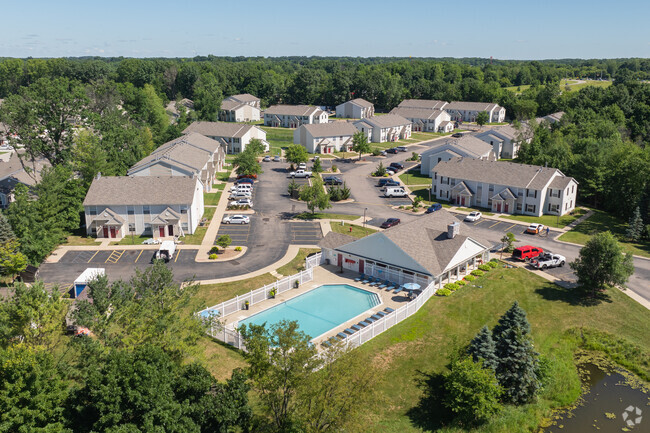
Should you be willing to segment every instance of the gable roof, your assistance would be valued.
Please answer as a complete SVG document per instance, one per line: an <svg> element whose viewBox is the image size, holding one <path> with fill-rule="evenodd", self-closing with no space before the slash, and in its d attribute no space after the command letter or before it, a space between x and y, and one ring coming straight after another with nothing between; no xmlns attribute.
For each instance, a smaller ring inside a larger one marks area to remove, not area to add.
<svg viewBox="0 0 650 433"><path fill-rule="evenodd" d="M309 116L317 113L321 111L319 107L306 105L273 105L265 110L265 114L276 115L284 115L305 116Z"/></svg>
<svg viewBox="0 0 650 433"><path fill-rule="evenodd" d="M437 153L446 148L454 152L458 155L468 156L478 158L482 157L488 154L492 151L492 145L472 135L467 135L467 134L462 137L457 139L448 139L442 144L429 149L422 153L423 158L428 155Z"/></svg>
<svg viewBox="0 0 650 433"><path fill-rule="evenodd" d="M7 162L0 160L0 180L10 179L12 182L24 184L28 186L34 186L41 178L41 173L43 169L50 166L50 163L44 158L39 158L34 161L25 161L25 165L24 168L17 153L13 152Z"/></svg>
<svg viewBox="0 0 650 433"><path fill-rule="evenodd" d="M144 158L130 168L127 174L129 175L147 166L163 160L171 165L177 165L198 173L210 160L213 154L225 143L209 138L197 133L190 133L162 145L148 156Z"/></svg>
<svg viewBox="0 0 650 433"><path fill-rule="evenodd" d="M459 222L452 214L443 209L429 215L425 215L413 221L396 226L388 230L376 233L345 245L335 248L338 251L355 255L406 269L415 272L437 276L453 265L452 261L457 254L468 243L486 250L493 244L477 235L471 227ZM461 224L459 234L450 239L447 235L447 225L453 222Z"/></svg>
<svg viewBox="0 0 650 433"><path fill-rule="evenodd" d="M260 101L260 98L257 97L253 95L246 93L244 94L240 94L232 95L226 98L225 100L231 100L241 102L251 102Z"/></svg>
<svg viewBox="0 0 650 433"><path fill-rule="evenodd" d="M257 127L254 125L227 122L194 121L182 132L186 134L194 132L207 136L216 137L240 138L252 129Z"/></svg>
<svg viewBox="0 0 650 433"><path fill-rule="evenodd" d="M355 237L348 235L331 231L325 235L318 244L319 247L324 248L334 249L340 246L353 242L357 240Z"/></svg>
<svg viewBox="0 0 650 433"><path fill-rule="evenodd" d="M370 102L362 98L358 98L345 102L347 103L351 103L365 108L369 108L373 107L373 104Z"/></svg>
<svg viewBox="0 0 650 433"><path fill-rule="evenodd" d="M388 115L373 116L363 119L355 123L355 125L359 123L365 123L372 127L386 128L398 126L408 125L413 123L401 116L393 114L386 114Z"/></svg>
<svg viewBox="0 0 650 433"><path fill-rule="evenodd" d="M519 188L526 188L540 190L549 184L553 177L558 175L565 177L558 169L510 162L482 160L471 158L454 158L448 161L439 162L433 169L438 175L453 178L474 181Z"/></svg>
<svg viewBox="0 0 650 433"><path fill-rule="evenodd" d="M455 110L478 111L486 111L488 112L496 108L501 108L499 105L494 103L476 102L453 101L444 107L445 110Z"/></svg>
<svg viewBox="0 0 650 433"><path fill-rule="evenodd" d="M571 181L577 182L574 178L566 176L556 176L552 181L549 186L549 188L556 189L563 189L567 187Z"/></svg>
<svg viewBox="0 0 650 433"><path fill-rule="evenodd" d="M299 126L310 133L314 138L321 137L346 136L352 136L359 130L351 123L338 121L334 122L321 124L306 124Z"/></svg>
<svg viewBox="0 0 650 433"><path fill-rule="evenodd" d="M447 101L435 100L413 99L406 99L401 102L397 107L406 108L420 108L431 109L442 109L447 105Z"/></svg>
<svg viewBox="0 0 650 433"><path fill-rule="evenodd" d="M443 110L435 109L420 108L402 107L395 107L390 111L390 115L391 114L399 115L405 118L416 119L435 119L444 114L446 114Z"/></svg>
<svg viewBox="0 0 650 433"><path fill-rule="evenodd" d="M190 177L176 176L103 176L93 180L83 203L84 206L146 205L188 205L193 203L195 188L201 188L197 186L198 180Z"/></svg>

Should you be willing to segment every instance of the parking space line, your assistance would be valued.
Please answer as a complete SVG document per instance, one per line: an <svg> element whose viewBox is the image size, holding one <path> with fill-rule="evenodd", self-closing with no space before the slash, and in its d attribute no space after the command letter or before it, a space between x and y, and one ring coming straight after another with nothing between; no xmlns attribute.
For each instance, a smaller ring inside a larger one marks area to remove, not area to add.
<svg viewBox="0 0 650 433"><path fill-rule="evenodd" d="M510 229L516 225L517 224L512 224L512 225L503 230L504 231L506 231Z"/></svg>
<svg viewBox="0 0 650 433"><path fill-rule="evenodd" d="M109 262L114 264L118 262L126 250L119 251L115 250L114 249L106 260L105 263Z"/></svg>
<svg viewBox="0 0 650 433"><path fill-rule="evenodd" d="M175 263L180 255L181 251L180 249L179 249L178 248L176 256L174 260Z"/></svg>
<svg viewBox="0 0 650 433"><path fill-rule="evenodd" d="M138 263L137 262L144 251L145 250L141 250L134 262L134 263Z"/></svg>
<svg viewBox="0 0 650 433"><path fill-rule="evenodd" d="M490 228L491 228L501 223L499 220L498 222L497 222L489 227Z"/></svg>
<svg viewBox="0 0 650 433"><path fill-rule="evenodd" d="M95 256L99 253L99 250L95 252L90 258L87 263L90 263Z"/></svg>

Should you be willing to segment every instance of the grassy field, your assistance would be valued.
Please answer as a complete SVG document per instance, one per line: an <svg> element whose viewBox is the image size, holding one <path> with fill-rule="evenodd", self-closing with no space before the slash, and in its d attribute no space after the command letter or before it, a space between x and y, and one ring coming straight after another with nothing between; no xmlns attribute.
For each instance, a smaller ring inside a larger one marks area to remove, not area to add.
<svg viewBox="0 0 650 433"><path fill-rule="evenodd" d="M305 212L295 216L296 219L307 220L329 219L344 220L354 220L359 218L361 216L354 215L338 214L317 212L315 213Z"/></svg>
<svg viewBox="0 0 650 433"><path fill-rule="evenodd" d="M585 80L585 83L575 84L579 81L575 80L564 79L560 81L560 89L562 92L569 91L577 91L583 88L588 86L601 87L606 88L612 85L612 81ZM523 85L517 86L504 87L508 90L517 93L521 93L531 87L530 85ZM567 89L567 84L569 85Z"/></svg>
<svg viewBox="0 0 650 433"><path fill-rule="evenodd" d="M222 172L218 172L216 175L217 180L224 182L227 182L229 179L231 171L227 170L229 171Z"/></svg>
<svg viewBox="0 0 650 433"><path fill-rule="evenodd" d="M580 384L572 357L579 344L579 339L572 329L598 329L617 336L640 348L640 358L647 357L650 352L650 340L646 337L650 331L650 316L647 310L618 291L611 291L609 300L597 306L581 306L573 294L522 269L496 269L475 282L483 288L465 287L447 298L434 297L415 315L359 348L368 358L368 362L381 378L373 393L374 407L369 408L370 418L366 431L393 433L431 431L454 432L466 431L458 428L446 428L436 425L436 417L423 402L423 392L417 385L423 374L443 372L452 352L467 344L483 325L494 326L498 318L517 300L528 313L536 350L550 361L550 380L537 403L517 408L508 406L502 416L474 431L481 432L512 432L535 431L543 416L548 416L551 408L571 404L580 394Z"/></svg>
<svg viewBox="0 0 650 433"><path fill-rule="evenodd" d="M75 235L71 235L66 238L66 242L61 245L66 246L97 246L99 243L94 239L96 238Z"/></svg>
<svg viewBox="0 0 650 433"><path fill-rule="evenodd" d="M221 191L223 191L226 185L225 183L221 183L219 184L215 184L211 187L214 189Z"/></svg>
<svg viewBox="0 0 650 433"><path fill-rule="evenodd" d="M376 232L377 230L369 227L365 227L357 225L352 224L348 224L342 225L337 222L332 222L330 225L333 232L349 235L357 238L361 238L367 236Z"/></svg>
<svg viewBox="0 0 650 433"><path fill-rule="evenodd" d="M142 244L146 239L150 239L153 237L151 236L135 236L131 237L130 235L127 235L119 241L115 242L110 242L110 245L142 245Z"/></svg>
<svg viewBox="0 0 650 433"><path fill-rule="evenodd" d="M216 192L214 193L204 193L204 205L207 206L217 206L221 195L221 192Z"/></svg>
<svg viewBox="0 0 650 433"><path fill-rule="evenodd" d="M197 228L194 234L190 234L182 237L179 240L189 245L199 245L201 244L206 233L211 220L215 213L216 208L212 207L213 208L207 207L204 210L203 218L206 218L207 220L204 226Z"/></svg>
<svg viewBox="0 0 650 433"><path fill-rule="evenodd" d="M583 245L590 239L593 234L605 231L611 231L618 239L625 251L639 256L650 257L650 242L630 242L625 239L625 232L627 228L627 222L619 219L605 212L598 210L593 210L594 214L567 233L563 234L559 239L563 241L571 242Z"/></svg>
<svg viewBox="0 0 650 433"><path fill-rule="evenodd" d="M270 150L269 154L274 155L281 154L281 148L286 147L291 144L293 144L293 137L294 129L287 128L260 126L267 133L266 137L270 145Z"/></svg>
<svg viewBox="0 0 650 433"><path fill-rule="evenodd" d="M484 215L491 216L496 215L487 209L478 207L474 208L459 207L456 209L468 212L479 211Z"/></svg>
<svg viewBox="0 0 650 433"><path fill-rule="evenodd" d="M511 215L505 216L502 218L530 223L540 223L546 226L558 228L563 228L577 219L586 213L586 210L581 208L576 208L572 215L568 214L560 217L553 215L543 215L539 217L520 215Z"/></svg>
<svg viewBox="0 0 650 433"><path fill-rule="evenodd" d="M287 276L293 275L305 269L305 261L306 257L321 250L318 248L300 248L298 253L292 261L285 265L277 269L277 272L282 275Z"/></svg>
<svg viewBox="0 0 650 433"><path fill-rule="evenodd" d="M398 176L401 181L406 185L425 185L430 186L433 180L429 176L421 174L419 168L411 169L404 173Z"/></svg>
<svg viewBox="0 0 650 433"><path fill-rule="evenodd" d="M408 187L411 191L416 197L420 197L423 200L422 203L427 206L432 204L436 202L440 203L443 207L447 208L451 207L451 205L442 201L436 200L434 193L428 194L431 187L429 182L429 184L425 186L414 186ZM431 200L428 198L431 197Z"/></svg>

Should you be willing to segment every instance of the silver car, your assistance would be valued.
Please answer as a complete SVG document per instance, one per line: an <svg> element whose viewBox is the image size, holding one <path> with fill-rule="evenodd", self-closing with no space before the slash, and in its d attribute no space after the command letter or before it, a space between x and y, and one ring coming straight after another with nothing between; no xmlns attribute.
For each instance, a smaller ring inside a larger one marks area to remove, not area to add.
<svg viewBox="0 0 650 433"><path fill-rule="evenodd" d="M248 206L252 208L253 206L253 204L251 200L247 198L243 198L245 199L234 200L236 201L231 201L229 204L229 206Z"/></svg>
<svg viewBox="0 0 650 433"><path fill-rule="evenodd" d="M248 216L244 215L228 215L226 216L225 216L222 222L226 224L248 224L250 223L250 219Z"/></svg>

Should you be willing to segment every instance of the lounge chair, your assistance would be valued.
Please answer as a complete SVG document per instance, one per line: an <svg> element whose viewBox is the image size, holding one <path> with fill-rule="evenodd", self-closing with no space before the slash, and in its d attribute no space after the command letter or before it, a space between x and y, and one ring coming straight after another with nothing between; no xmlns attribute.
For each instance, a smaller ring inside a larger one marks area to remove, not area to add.
<svg viewBox="0 0 650 433"><path fill-rule="evenodd" d="M396 283L390 283L388 286L387 284L386 291L390 291L394 289L398 286Z"/></svg>
<svg viewBox="0 0 650 433"><path fill-rule="evenodd" d="M364 327L369 326L367 325L369 324L364 321L360 321L362 322L358 322L358 324L354 326L360 326L362 328L366 328Z"/></svg>
<svg viewBox="0 0 650 433"><path fill-rule="evenodd" d="M358 277L353 281L357 282L362 280L366 278L365 274L362 273L361 276Z"/></svg>
<svg viewBox="0 0 650 433"><path fill-rule="evenodd" d="M377 278L376 277L375 281L370 283L370 286L377 286L381 283L381 279Z"/></svg>
<svg viewBox="0 0 650 433"><path fill-rule="evenodd" d="M384 289L389 283L386 279L383 284L382 282L381 284L377 286L380 289Z"/></svg>
<svg viewBox="0 0 650 433"><path fill-rule="evenodd" d="M395 289L393 293L396 294L397 294L404 290L404 288L405 287L401 286L396 289Z"/></svg>
<svg viewBox="0 0 650 433"><path fill-rule="evenodd" d="M368 322L372 323L378 320L378 318L374 318L371 316L367 318L366 317L365 321Z"/></svg>
<svg viewBox="0 0 650 433"><path fill-rule="evenodd" d="M362 328L362 326L358 324L354 324L356 325L352 325L350 328L356 331L360 331Z"/></svg>
<svg viewBox="0 0 650 433"><path fill-rule="evenodd" d="M375 320L379 320L382 318L376 314L372 315L371 318L374 318Z"/></svg>
<svg viewBox="0 0 650 433"><path fill-rule="evenodd" d="M389 314L395 311L393 310L395 309L393 309L389 307L388 307L384 309L385 312Z"/></svg>
<svg viewBox="0 0 650 433"><path fill-rule="evenodd" d="M332 346L331 342L328 340L326 340L321 343L322 346L328 348Z"/></svg>
<svg viewBox="0 0 650 433"><path fill-rule="evenodd" d="M381 311L377 312L376 311L376 315L382 317L382 318L386 316L387 314L385 312Z"/></svg>
<svg viewBox="0 0 650 433"><path fill-rule="evenodd" d="M343 331L351 335L355 333L356 331L353 329L347 328Z"/></svg>
<svg viewBox="0 0 650 433"><path fill-rule="evenodd" d="M361 282L363 284L367 284L369 282L373 280L373 278L367 275L365 275Z"/></svg>
<svg viewBox="0 0 650 433"><path fill-rule="evenodd" d="M348 335L344 333L340 332L339 334L338 332L336 336L340 338L342 340L348 337Z"/></svg>

